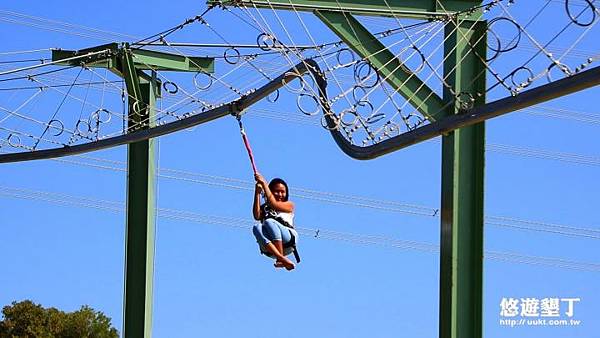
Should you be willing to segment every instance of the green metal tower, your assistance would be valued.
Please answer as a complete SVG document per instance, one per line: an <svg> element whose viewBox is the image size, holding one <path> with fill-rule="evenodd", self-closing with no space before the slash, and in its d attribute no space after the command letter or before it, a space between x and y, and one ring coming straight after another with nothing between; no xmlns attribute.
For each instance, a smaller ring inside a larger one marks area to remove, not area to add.
<svg viewBox="0 0 600 338"><path fill-rule="evenodd" d="M156 173L155 150L155 139L149 139L128 144L127 161L127 210L126 231L124 309L123 338L150 338L152 330L152 315L155 235L155 179ZM128 97L128 115L127 134L154 127L156 123L156 99L161 97L161 83L157 78L156 70L163 70L193 72L214 72L214 62L213 58L189 57L172 54L131 48L128 44L119 45L114 43L77 51L53 51L53 60L56 61L99 51L106 51L92 57L64 63L70 65L107 68L124 79Z"/></svg>

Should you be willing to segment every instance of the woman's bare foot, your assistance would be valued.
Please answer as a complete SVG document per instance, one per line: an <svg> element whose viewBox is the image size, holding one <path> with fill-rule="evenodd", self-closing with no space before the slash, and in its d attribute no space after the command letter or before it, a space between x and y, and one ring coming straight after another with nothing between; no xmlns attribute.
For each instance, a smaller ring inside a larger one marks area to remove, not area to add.
<svg viewBox="0 0 600 338"><path fill-rule="evenodd" d="M290 271L294 269L295 267L294 263L289 260L290 259L284 258L284 260L277 260L274 265L277 268L286 268L286 270Z"/></svg>

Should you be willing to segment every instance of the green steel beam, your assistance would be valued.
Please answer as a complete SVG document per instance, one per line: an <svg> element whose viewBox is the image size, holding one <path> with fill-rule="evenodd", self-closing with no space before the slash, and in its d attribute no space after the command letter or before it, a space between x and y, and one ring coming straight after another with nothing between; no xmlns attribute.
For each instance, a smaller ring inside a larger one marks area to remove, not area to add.
<svg viewBox="0 0 600 338"><path fill-rule="evenodd" d="M124 317L123 332L123 338L151 338L152 320L155 225L156 212L155 207L155 139L149 139L128 145L127 209L125 271ZM138 129L146 129L155 126L155 105L158 82L154 71L150 81L140 81L138 72L131 72L134 68L131 59L131 55L125 54L123 62L125 79L130 97L129 126L142 121L147 121ZM143 103L143 109L136 110L132 103L137 99Z"/></svg>
<svg viewBox="0 0 600 338"><path fill-rule="evenodd" d="M482 122L475 125L458 129L442 137L442 182L441 205L440 299L439 338L482 338L483 242L484 193L484 164L485 126ZM485 104L485 82L486 22L463 21L459 22L451 21L445 26L445 51L444 76L457 93L469 93L474 97L473 105L476 107ZM449 109L448 114L458 114L462 112L458 105ZM451 100L455 97L449 90L445 90L444 96L445 100Z"/></svg>
<svg viewBox="0 0 600 338"><path fill-rule="evenodd" d="M320 19L350 47L360 56L368 60L385 80L420 112L430 120L435 120L438 114L443 114L445 106L441 98L425 84L406 66L362 25L351 15L346 13L329 11L315 11L316 16Z"/></svg>
<svg viewBox="0 0 600 338"><path fill-rule="evenodd" d="M413 18L428 19L455 13L459 11L466 11L480 3L480 1L470 0L353 0L246 0L207 0L209 6L221 5L228 6L241 6L298 11L331 11L346 12L360 15L406 17Z"/></svg>
<svg viewBox="0 0 600 338"><path fill-rule="evenodd" d="M143 70L170 71L199 72L214 73L214 58L185 56L167 53L148 50L137 49L132 51L135 63L137 68Z"/></svg>
<svg viewBox="0 0 600 338"><path fill-rule="evenodd" d="M89 67L106 68L116 67L116 59L119 52L119 47L117 43L111 43L109 44L102 45L75 51L58 49L52 50L52 61L60 65L73 66L78 66L84 64ZM59 62L62 60L66 60L63 62Z"/></svg>
<svg viewBox="0 0 600 338"><path fill-rule="evenodd" d="M56 64L63 65L78 66L84 64L89 67L104 68L119 68L117 65L118 55L128 51L133 56L133 60L136 70L171 71L196 72L214 73L215 68L214 63L214 58L202 57L194 57L141 49L130 49L126 43L123 49L116 43L113 43L76 51L62 50L52 50L52 61L67 60Z"/></svg>
<svg viewBox="0 0 600 338"><path fill-rule="evenodd" d="M152 325L153 283L155 211L155 194L154 189L155 165L154 156L155 150L153 138L128 145L127 207L126 238L124 315L123 338L150 338ZM126 45L119 57L118 70L122 75L126 85L128 96L128 122L129 132L142 129L147 129L155 125L155 105L158 83L155 72L150 76L136 68L133 54Z"/></svg>
<svg viewBox="0 0 600 338"><path fill-rule="evenodd" d="M140 78L136 69L131 52L127 48L121 56L119 70L121 73L125 82L128 95L129 109L129 122L131 127L131 122L138 123L142 117L140 113L145 107L145 103L142 99L142 93L140 85ZM131 114L136 112L138 114Z"/></svg>

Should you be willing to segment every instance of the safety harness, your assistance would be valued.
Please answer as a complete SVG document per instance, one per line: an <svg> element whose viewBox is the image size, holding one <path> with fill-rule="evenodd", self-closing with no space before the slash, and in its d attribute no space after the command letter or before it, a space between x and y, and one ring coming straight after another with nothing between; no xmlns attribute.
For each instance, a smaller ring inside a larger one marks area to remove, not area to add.
<svg viewBox="0 0 600 338"><path fill-rule="evenodd" d="M261 222L267 219L272 219L278 222L284 226L289 229L294 229L294 227L286 221L275 212L265 203L261 207L264 216L261 220ZM292 249L292 252L297 263L300 263L301 260L298 252L296 242L296 238L293 231L289 230L291 236L291 240L283 245L283 249ZM264 251L260 246L260 250L263 255L273 258L273 255Z"/></svg>

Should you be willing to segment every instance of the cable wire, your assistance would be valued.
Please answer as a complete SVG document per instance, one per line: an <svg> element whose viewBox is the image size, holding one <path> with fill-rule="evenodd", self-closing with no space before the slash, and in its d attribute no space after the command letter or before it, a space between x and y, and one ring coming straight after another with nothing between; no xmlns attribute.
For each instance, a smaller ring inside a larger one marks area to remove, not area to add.
<svg viewBox="0 0 600 338"><path fill-rule="evenodd" d="M316 227L302 227L297 227L300 233L311 239L327 239L365 245L378 245L402 249L434 253L439 253L439 246L435 244L391 238L384 236L376 236L327 230ZM121 202L102 200L92 198L25 189L0 186L0 195L19 199L36 200L67 206L74 206L121 213L125 212L125 203ZM538 265L566 269L594 272L600 272L600 263L575 261L561 258L520 254L511 252L485 251L484 258L501 261L505 261L533 265ZM156 213L159 217L205 224L214 224L243 229L249 229L253 226L254 222L248 219L208 215L182 210L158 208Z"/></svg>

